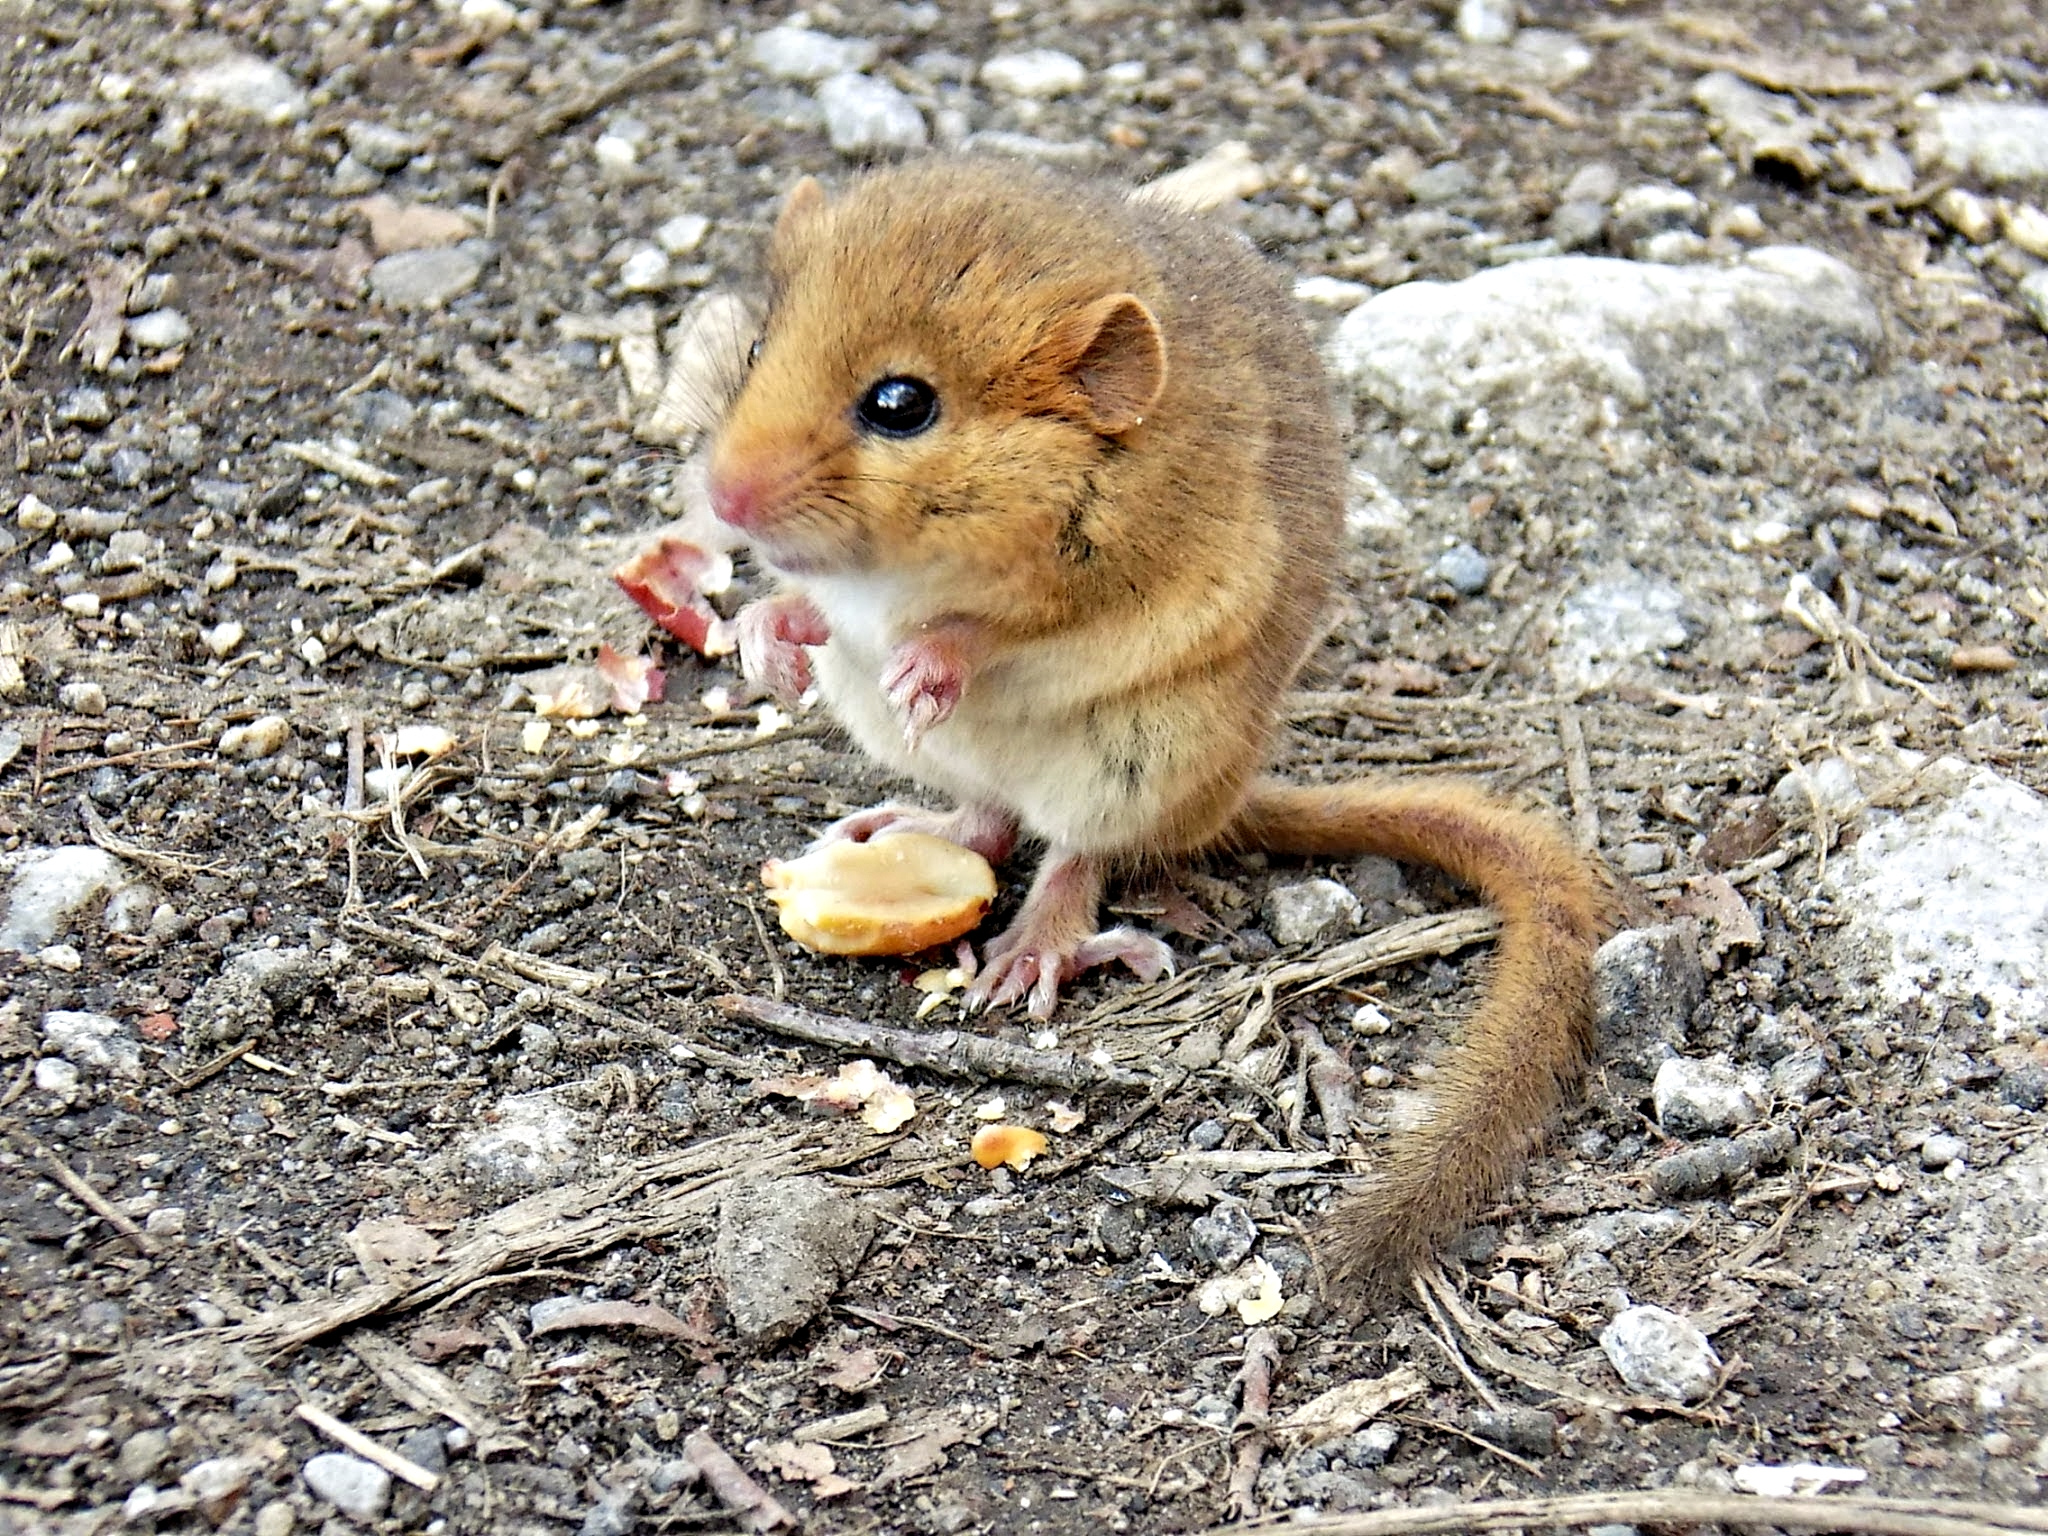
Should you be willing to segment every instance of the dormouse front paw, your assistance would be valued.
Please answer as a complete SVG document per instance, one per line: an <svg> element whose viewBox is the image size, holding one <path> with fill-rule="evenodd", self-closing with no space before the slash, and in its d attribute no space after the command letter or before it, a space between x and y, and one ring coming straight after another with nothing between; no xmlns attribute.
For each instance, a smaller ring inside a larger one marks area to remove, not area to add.
<svg viewBox="0 0 2048 1536"><path fill-rule="evenodd" d="M896 647L879 681L889 703L902 724L906 744L914 751L926 733L950 717L963 696L971 673L972 661L965 635L950 626L932 629Z"/></svg>
<svg viewBox="0 0 2048 1536"><path fill-rule="evenodd" d="M830 637L830 629L822 613L805 598L792 593L781 593L753 602L741 610L735 621L742 672L748 683L766 689L784 703L796 704L812 685L812 672L804 647L824 644Z"/></svg>

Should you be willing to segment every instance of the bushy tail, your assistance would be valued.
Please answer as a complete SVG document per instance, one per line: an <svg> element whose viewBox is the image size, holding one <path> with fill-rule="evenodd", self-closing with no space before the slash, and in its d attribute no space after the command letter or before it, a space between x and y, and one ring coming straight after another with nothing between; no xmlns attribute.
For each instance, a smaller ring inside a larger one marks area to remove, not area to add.
<svg viewBox="0 0 2048 1536"><path fill-rule="evenodd" d="M1362 781L1319 788L1261 781L1230 833L1231 845L1294 855L1336 857L1378 855L1437 867L1479 892L1504 923L1492 980L1458 1045L1437 1071L1428 1122L1394 1139L1374 1180L1334 1210L1320 1242L1332 1284L1381 1296L1404 1284L1416 1265L1496 1200L1593 1056L1592 959L1605 925L1605 887L1590 862L1549 823L1463 784Z"/></svg>

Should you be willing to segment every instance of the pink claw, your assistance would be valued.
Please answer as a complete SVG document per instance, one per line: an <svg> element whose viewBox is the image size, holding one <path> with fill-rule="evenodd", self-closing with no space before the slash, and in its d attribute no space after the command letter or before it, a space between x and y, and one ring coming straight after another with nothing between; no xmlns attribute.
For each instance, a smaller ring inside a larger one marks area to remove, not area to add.
<svg viewBox="0 0 2048 1536"><path fill-rule="evenodd" d="M841 841L865 842L880 836L912 832L938 837L977 852L992 863L1001 863L1013 848L1017 832L1015 820L1006 812L985 807L971 806L944 813L890 803L853 813L832 824L811 844L815 848Z"/></svg>
<svg viewBox="0 0 2048 1536"><path fill-rule="evenodd" d="M906 743L914 750L925 734L951 716L965 691L971 666L961 646L947 629L929 631L896 647L880 681L889 702L902 720Z"/></svg>

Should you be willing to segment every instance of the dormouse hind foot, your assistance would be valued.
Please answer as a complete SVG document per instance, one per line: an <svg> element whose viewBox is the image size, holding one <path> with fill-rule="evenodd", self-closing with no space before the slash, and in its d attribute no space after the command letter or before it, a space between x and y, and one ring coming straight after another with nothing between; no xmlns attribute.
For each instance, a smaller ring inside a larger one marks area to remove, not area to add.
<svg viewBox="0 0 2048 1536"><path fill-rule="evenodd" d="M1013 925L986 946L982 970L964 998L970 1008L1024 1003L1033 1018L1048 1019L1056 1007L1059 987L1090 968L1121 960L1143 980L1152 980L1173 970L1173 953L1161 940L1126 926L1094 933L1104 876L1095 858L1055 852L1047 856Z"/></svg>
<svg viewBox="0 0 2048 1536"><path fill-rule="evenodd" d="M974 851L993 864L1001 863L1012 852L1017 836L1017 821L1007 813L990 807L969 806L947 813L890 803L853 813L830 825L811 845L812 849L842 841L865 842L881 836L912 832L938 837Z"/></svg>

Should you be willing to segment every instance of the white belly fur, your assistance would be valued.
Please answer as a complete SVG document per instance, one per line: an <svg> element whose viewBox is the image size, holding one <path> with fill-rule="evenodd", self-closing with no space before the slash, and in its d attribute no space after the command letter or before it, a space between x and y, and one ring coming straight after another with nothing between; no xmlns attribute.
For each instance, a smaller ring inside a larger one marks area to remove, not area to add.
<svg viewBox="0 0 2048 1536"><path fill-rule="evenodd" d="M1075 851L1111 854L1142 846L1163 815L1156 774L1131 781L1114 766L1086 728L1086 699L1077 700L1072 678L1052 675L1069 670L1052 657L1012 656L972 677L952 717L929 731L914 752L905 745L901 723L879 684L899 630L886 616L893 611L880 583L804 583L832 627L833 639L813 653L817 680L830 709L866 752L891 768L962 803L999 806L1012 811L1028 834Z"/></svg>

